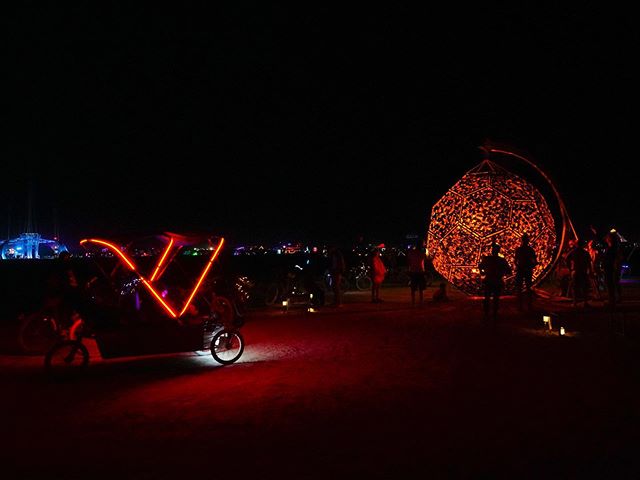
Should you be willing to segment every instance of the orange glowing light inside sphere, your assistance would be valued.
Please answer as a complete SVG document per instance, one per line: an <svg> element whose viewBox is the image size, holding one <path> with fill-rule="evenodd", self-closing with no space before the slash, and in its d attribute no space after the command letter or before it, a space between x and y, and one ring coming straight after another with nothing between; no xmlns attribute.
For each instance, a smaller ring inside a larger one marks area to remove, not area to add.
<svg viewBox="0 0 640 480"><path fill-rule="evenodd" d="M536 252L538 263L533 272L533 282L538 284L553 259L556 242L555 222L546 201L540 192L530 183L488 160L484 160L480 165L465 174L432 208L427 238L427 247L431 255L434 268L455 287L468 294L475 295L482 294L481 278L477 268L481 257L489 254L494 241L501 246L500 252L511 266L514 274L505 279L505 294L513 293L515 289L515 276L514 255L524 233L529 236L530 244Z"/></svg>

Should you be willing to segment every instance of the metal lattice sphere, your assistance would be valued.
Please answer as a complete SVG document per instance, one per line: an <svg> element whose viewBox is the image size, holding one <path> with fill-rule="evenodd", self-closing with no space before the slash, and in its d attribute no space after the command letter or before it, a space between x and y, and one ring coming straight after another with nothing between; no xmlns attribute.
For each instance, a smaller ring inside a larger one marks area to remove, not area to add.
<svg viewBox="0 0 640 480"><path fill-rule="evenodd" d="M433 206L427 238L427 247L435 269L454 286L466 293L474 295L481 293L481 280L478 267L481 256L489 254L494 241L502 247L500 253L507 260L515 274L514 255L523 234L527 234L539 260L533 272L534 284L541 280L541 276L553 260L556 239L555 222L546 201L540 192L530 183L488 160L484 160L480 165L468 172ZM514 274L506 279L505 293L514 293Z"/></svg>

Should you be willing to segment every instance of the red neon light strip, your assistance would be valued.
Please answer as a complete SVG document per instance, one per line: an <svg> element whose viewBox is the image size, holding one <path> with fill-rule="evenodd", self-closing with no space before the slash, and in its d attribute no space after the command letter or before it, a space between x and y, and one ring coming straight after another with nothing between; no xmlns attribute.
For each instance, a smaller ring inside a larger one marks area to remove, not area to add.
<svg viewBox="0 0 640 480"><path fill-rule="evenodd" d="M176 318L177 316L175 312L163 299L156 291L144 278L140 277L140 278L143 283L148 289L150 292L156 299L165 309L173 318Z"/></svg>
<svg viewBox="0 0 640 480"><path fill-rule="evenodd" d="M80 242L81 245L87 242L91 242L99 244L105 246L111 250L119 256L129 267L134 272L138 273L135 266L128 258L118 247L108 242L102 240L96 239L85 239Z"/></svg>
<svg viewBox="0 0 640 480"><path fill-rule="evenodd" d="M156 276L157 276L161 266L166 258L168 253L170 250L174 242L174 238L171 238L169 243L165 249L163 254L158 263L149 281L152 282L156 280Z"/></svg>
<svg viewBox="0 0 640 480"><path fill-rule="evenodd" d="M89 242L96 243L107 247L119 256L136 274L145 286L156 299L167 311L174 318L177 316L174 310L170 306L166 304L162 298L141 274L137 270L135 266L131 260L113 244L99 239L89 239L79 242L82 244Z"/></svg>
<svg viewBox="0 0 640 480"><path fill-rule="evenodd" d="M219 243L195 285L184 306L180 313L177 315L174 310L170 307L147 280L140 274L132 261L112 243L97 239L85 239L80 242L81 245L88 242L96 243L107 247L120 257L138 277L153 296L173 318L181 317L189 306L194 297L216 258L224 242L224 238L221 238ZM164 258L169 250L169 248L167 248L155 271L157 271Z"/></svg>
<svg viewBox="0 0 640 480"><path fill-rule="evenodd" d="M224 242L224 238L221 238L219 243L212 255L209 261L205 267L201 275L193 289L184 306L179 315L182 316L187 309L192 300L195 295L208 272L217 256Z"/></svg>

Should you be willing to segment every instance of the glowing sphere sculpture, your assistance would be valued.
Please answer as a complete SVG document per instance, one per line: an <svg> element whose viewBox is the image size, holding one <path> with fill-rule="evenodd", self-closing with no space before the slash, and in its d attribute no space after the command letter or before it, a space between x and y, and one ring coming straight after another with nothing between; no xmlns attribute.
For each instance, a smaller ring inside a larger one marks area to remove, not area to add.
<svg viewBox="0 0 640 480"><path fill-rule="evenodd" d="M534 284L542 280L542 275L553 260L556 239L555 222L545 199L534 186L491 161L485 160L475 168L466 173L432 208L427 238L427 247L435 269L454 286L468 294L477 295L482 293L481 279L478 266L482 255L489 255L493 241L501 246L501 253L512 267L513 274L505 279L505 294L513 293L515 289L515 274L514 255L523 234L527 234L537 255L538 264L533 273Z"/></svg>

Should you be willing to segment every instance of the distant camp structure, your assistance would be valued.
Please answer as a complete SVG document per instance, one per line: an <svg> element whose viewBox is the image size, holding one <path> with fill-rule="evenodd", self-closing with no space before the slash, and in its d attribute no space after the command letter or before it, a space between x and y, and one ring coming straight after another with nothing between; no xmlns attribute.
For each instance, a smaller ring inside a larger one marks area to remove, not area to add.
<svg viewBox="0 0 640 480"><path fill-rule="evenodd" d="M3 260L18 259L30 259L53 258L57 257L60 252L68 250L66 246L56 240L45 239L39 233L23 233L17 237L0 242L0 255Z"/></svg>

